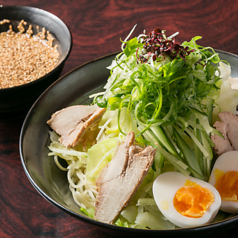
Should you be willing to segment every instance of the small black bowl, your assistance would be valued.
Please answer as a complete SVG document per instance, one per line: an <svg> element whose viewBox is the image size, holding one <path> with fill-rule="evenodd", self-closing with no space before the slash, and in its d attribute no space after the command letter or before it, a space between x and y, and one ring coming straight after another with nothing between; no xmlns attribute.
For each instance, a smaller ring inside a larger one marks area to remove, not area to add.
<svg viewBox="0 0 238 238"><path fill-rule="evenodd" d="M15 32L19 32L18 31L17 27L21 20L25 20L29 26L31 23L34 34L37 32L35 27L39 26L40 31L43 27L52 34L55 39L53 43L57 44L57 48L60 55L59 61L56 67L52 71L40 78L32 82L15 87L9 88L0 89L0 120L19 117L20 116L24 116L30 107L33 103L45 89L55 81L59 76L63 68L65 62L69 55L71 51L72 45L72 37L68 27L67 27L63 21L56 16L46 11L37 8L25 6L0 6L0 21L4 19L10 20L12 27ZM9 28L9 24L0 25L0 32L6 32Z"/></svg>

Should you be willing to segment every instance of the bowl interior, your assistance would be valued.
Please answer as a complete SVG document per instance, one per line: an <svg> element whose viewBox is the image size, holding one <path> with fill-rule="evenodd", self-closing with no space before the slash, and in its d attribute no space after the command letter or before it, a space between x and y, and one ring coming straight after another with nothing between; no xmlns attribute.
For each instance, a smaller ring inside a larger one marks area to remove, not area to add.
<svg viewBox="0 0 238 238"><path fill-rule="evenodd" d="M109 70L106 69L110 64L115 55L114 54L89 63L77 68L63 77L46 90L44 94L38 99L29 112L22 127L20 138L20 153L23 166L26 173L30 181L39 193L50 202L80 219L104 229L109 232L113 229L113 231L119 238L122 234L126 237L142 237L147 233L152 237L157 237L159 234L167 236L182 235L186 237L191 237L191 235L203 235L204 231L208 235L230 226L238 221L237 216L229 220L196 228L186 229L181 229L170 231L149 231L117 227L101 223L88 218L80 212L78 207L73 200L67 183L66 173L59 170L56 166L52 158L47 155L49 151L47 147L50 143L48 131L50 130L46 123L54 112L70 105L81 104L85 104L90 101L87 95L101 91L109 75ZM238 62L238 56L223 52L219 52L221 58L231 63L233 77L238 77L238 67L236 66Z"/></svg>

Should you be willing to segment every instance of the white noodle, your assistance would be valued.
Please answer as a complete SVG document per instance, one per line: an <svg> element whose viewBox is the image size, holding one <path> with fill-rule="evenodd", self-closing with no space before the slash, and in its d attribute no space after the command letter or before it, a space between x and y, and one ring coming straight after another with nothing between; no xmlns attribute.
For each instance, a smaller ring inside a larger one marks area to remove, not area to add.
<svg viewBox="0 0 238 238"><path fill-rule="evenodd" d="M63 167L59 162L58 160L58 156L56 155L54 155L54 161L58 168L63 171L67 171L68 169Z"/></svg>
<svg viewBox="0 0 238 238"><path fill-rule="evenodd" d="M86 209L94 206L95 201L97 193L96 186L93 185L87 182L85 172L86 172L87 154L86 152L80 152L73 149L67 149L58 142L58 138L55 133L50 132L50 137L52 142L49 148L51 151L48 156L54 156L54 161L58 168L63 171L67 171L67 179L69 184L69 188L72 194L74 200L77 205ZM60 164L58 156L66 160L68 164L67 169Z"/></svg>

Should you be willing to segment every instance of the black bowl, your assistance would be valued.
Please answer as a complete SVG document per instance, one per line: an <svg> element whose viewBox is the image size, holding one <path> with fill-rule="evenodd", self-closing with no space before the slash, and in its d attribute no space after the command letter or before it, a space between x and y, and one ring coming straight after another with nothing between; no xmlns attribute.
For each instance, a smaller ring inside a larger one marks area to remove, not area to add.
<svg viewBox="0 0 238 238"><path fill-rule="evenodd" d="M73 200L68 184L66 173L59 170L56 166L52 157L48 157L48 147L50 143L49 136L49 128L46 122L54 112L70 105L81 104L86 104L90 101L88 95L101 91L109 75L109 70L105 69L116 55L114 54L86 64L75 69L58 80L46 90L34 104L28 113L23 124L20 136L19 146L22 165L29 180L37 191L48 201L55 205L64 211L72 215L81 220L94 225L101 229L105 232L118 237L157 237L194 237L210 237L215 234L231 227L238 223L238 215L222 221L198 227L186 229L166 230L145 230L119 227L95 221L87 217L79 211L79 208ZM221 59L226 60L231 64L233 77L238 77L238 56L224 52L218 51Z"/></svg>
<svg viewBox="0 0 238 238"><path fill-rule="evenodd" d="M59 61L56 67L50 72L44 76L32 82L23 85L10 88L0 89L0 120L2 119L16 117L26 114L30 107L43 91L58 78L63 68L65 62L70 53L72 46L72 39L71 34L68 28L63 21L56 16L46 11L37 8L25 6L0 6L0 20L6 19L10 20L14 31L18 32L17 26L23 18L27 23L32 25L34 33L36 33L36 26L39 26L40 31L44 27L55 37L54 44L57 44L60 55ZM0 32L6 32L9 28L9 24L0 25Z"/></svg>

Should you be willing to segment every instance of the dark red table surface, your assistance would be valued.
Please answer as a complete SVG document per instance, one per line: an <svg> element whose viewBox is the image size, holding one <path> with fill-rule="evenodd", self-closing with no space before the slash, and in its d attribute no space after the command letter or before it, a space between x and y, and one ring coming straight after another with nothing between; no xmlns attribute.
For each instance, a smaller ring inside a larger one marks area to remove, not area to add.
<svg viewBox="0 0 238 238"><path fill-rule="evenodd" d="M149 31L156 27L165 29L168 36L178 31L180 33L176 38L179 43L198 35L203 37L200 44L236 54L238 54L238 0L232 0L150 0L146 1L134 0L62 0L3 0L0 4L5 5L26 5L40 8L48 11L60 17L70 28L73 38L73 45L71 53L62 72L63 75L78 66L93 59L115 52L120 50L120 40L125 38L133 26L137 24L134 37L145 29ZM23 170L19 154L19 135L24 118L16 120L0 122L0 237L57 237L106 238L112 237L104 234L99 230L65 213L42 198L29 182ZM238 238L238 225L237 226L216 236L218 238Z"/></svg>

